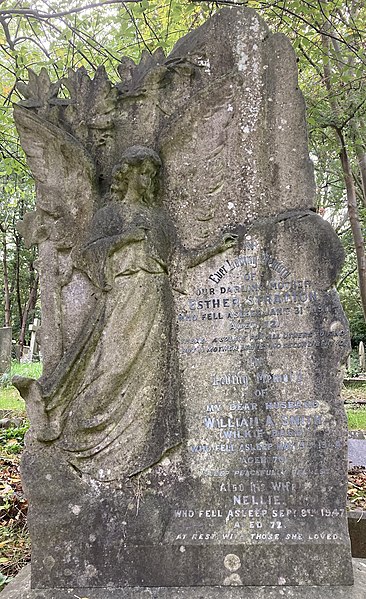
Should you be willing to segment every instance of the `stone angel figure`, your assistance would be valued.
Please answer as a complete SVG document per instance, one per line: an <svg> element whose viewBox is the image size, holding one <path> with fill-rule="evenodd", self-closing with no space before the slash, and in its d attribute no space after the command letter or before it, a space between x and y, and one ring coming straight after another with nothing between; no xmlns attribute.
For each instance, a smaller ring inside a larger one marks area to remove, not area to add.
<svg viewBox="0 0 366 599"><path fill-rule="evenodd" d="M181 246L174 225L162 203L159 188L161 161L155 150L141 146L133 146L124 151L112 174L112 182L103 206L96 211L89 221L86 235L81 236L82 242L75 243L68 255L70 261L67 281L72 281L75 276L87 278L96 298L94 306L86 305L87 316L82 328L53 371L36 382L28 379L15 381L33 411L38 441L54 443L67 454L67 460L79 471L106 482L130 477L157 463L167 451L180 443L184 435L180 413L181 386L179 372L173 290L173 270L180 261L184 268L191 268L235 243L236 235L223 235L215 243L206 247L188 250Z"/></svg>

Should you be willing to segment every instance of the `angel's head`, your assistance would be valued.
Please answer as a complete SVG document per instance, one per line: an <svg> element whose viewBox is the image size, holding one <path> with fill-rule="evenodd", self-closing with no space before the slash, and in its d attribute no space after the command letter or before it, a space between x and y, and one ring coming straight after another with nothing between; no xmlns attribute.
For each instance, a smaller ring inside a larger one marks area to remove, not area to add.
<svg viewBox="0 0 366 599"><path fill-rule="evenodd" d="M114 196L129 202L142 202L151 205L157 203L158 199L158 174L162 164L160 158L156 152L150 148L142 146L132 146L125 151L122 155L121 160L114 168L112 172L112 178L111 191Z"/></svg>

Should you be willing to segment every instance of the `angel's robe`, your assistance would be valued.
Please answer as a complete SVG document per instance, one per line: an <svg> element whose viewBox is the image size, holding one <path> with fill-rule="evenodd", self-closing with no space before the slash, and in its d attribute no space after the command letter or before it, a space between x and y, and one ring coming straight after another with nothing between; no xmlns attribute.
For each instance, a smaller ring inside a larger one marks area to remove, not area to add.
<svg viewBox="0 0 366 599"><path fill-rule="evenodd" d="M168 264L175 235L173 227L162 208L141 206L132 208L113 202L96 212L91 228L92 234L87 253L90 270L106 284L100 306L100 313L91 334L86 335L79 358L71 368L59 396L48 407L50 419L61 418L61 433L56 442L67 454L67 458L77 469L103 481L122 479L140 472L159 461L166 451L180 443L182 437L179 401L180 387L176 342L174 304L168 272ZM130 229L143 231L144 239L123 244L123 236L127 237ZM122 243L115 243L119 235Z"/></svg>

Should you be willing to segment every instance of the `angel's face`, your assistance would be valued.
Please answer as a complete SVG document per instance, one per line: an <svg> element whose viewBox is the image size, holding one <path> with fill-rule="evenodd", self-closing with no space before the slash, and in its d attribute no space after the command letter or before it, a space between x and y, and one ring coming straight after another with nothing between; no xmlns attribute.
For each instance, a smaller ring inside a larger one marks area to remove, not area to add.
<svg viewBox="0 0 366 599"><path fill-rule="evenodd" d="M150 160L145 160L140 164L136 166L136 177L135 181L139 192L143 195L147 192L152 191L153 187L154 179L156 175L156 167Z"/></svg>
<svg viewBox="0 0 366 599"><path fill-rule="evenodd" d="M149 160L147 159L138 164L130 167L128 175L128 185L129 189L134 191L137 199L147 201L153 196L154 186L154 180L157 170L156 166Z"/></svg>
<svg viewBox="0 0 366 599"><path fill-rule="evenodd" d="M148 157L136 164L123 163L114 173L111 189L115 194L129 203L137 203L142 202L146 204L154 204L155 198L155 179L158 168Z"/></svg>

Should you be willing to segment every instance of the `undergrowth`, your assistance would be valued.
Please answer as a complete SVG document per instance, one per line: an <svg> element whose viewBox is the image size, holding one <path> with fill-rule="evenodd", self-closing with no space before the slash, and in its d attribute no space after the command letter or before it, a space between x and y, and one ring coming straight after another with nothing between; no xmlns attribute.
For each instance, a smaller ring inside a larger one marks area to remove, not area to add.
<svg viewBox="0 0 366 599"><path fill-rule="evenodd" d="M30 542L26 519L27 511L27 501L23 493L20 476L20 455L24 445L24 436L29 427L28 421L25 418L19 427L0 429L0 446L1 450L0 459L0 591L22 568L30 559Z"/></svg>

